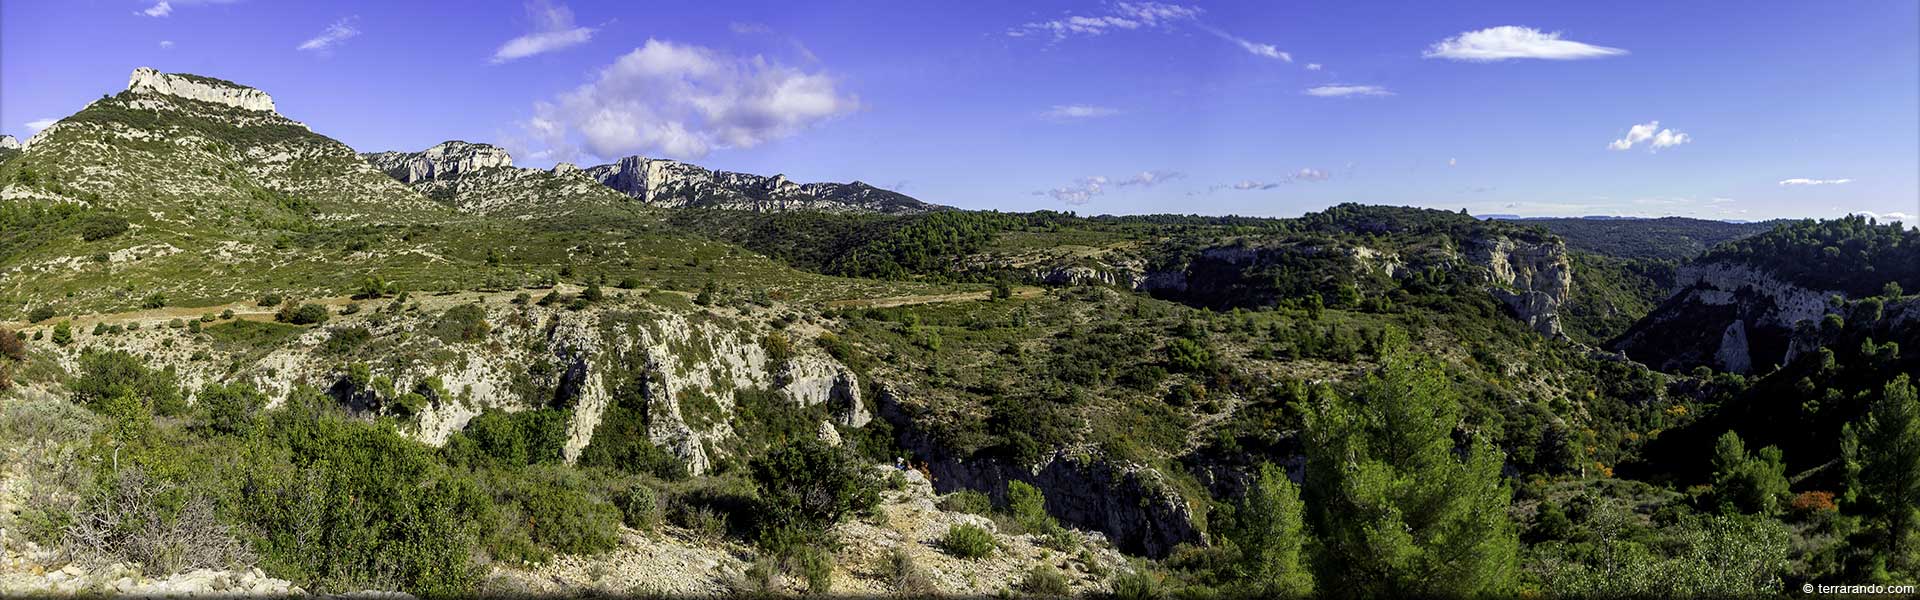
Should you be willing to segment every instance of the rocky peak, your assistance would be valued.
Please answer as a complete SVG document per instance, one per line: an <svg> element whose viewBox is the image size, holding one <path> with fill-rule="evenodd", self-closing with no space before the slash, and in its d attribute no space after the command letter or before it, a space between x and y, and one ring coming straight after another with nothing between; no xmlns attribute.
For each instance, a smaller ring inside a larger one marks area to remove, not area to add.
<svg viewBox="0 0 1920 600"><path fill-rule="evenodd" d="M614 190L652 206L716 208L767 212L797 210L832 212L863 212L901 214L925 212L942 208L904 195L858 183L796 183L781 175L768 176L713 170L673 160L630 156L613 163L585 169L588 175Z"/></svg>
<svg viewBox="0 0 1920 600"><path fill-rule="evenodd" d="M1473 241L1467 249L1468 259L1487 268L1493 294L1510 307L1519 318L1540 333L1549 337L1564 337L1560 322L1559 310L1568 300L1572 285L1572 270L1565 243L1557 238L1541 242L1530 242L1501 235Z"/></svg>
<svg viewBox="0 0 1920 600"><path fill-rule="evenodd" d="M491 145L452 140L434 146L424 151L411 153L392 151L362 155L376 168L405 183L414 183L427 180L448 178L488 168L513 167L512 158L504 149Z"/></svg>
<svg viewBox="0 0 1920 600"><path fill-rule="evenodd" d="M217 79L187 74L162 73L152 68L142 67L133 71L127 87L128 92L163 94L254 111L275 112L275 104L266 92Z"/></svg>
<svg viewBox="0 0 1920 600"><path fill-rule="evenodd" d="M12 135L0 135L0 149L15 150L20 149L21 145Z"/></svg>

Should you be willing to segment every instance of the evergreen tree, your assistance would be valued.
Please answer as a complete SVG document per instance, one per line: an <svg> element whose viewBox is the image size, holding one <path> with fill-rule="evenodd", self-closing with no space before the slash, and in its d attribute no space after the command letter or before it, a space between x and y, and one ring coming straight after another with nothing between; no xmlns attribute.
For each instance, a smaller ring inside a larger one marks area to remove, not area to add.
<svg viewBox="0 0 1920 600"><path fill-rule="evenodd" d="M1920 402L1908 375L1902 374L1887 384L1859 422L1847 426L1843 431L1842 449L1847 478L1847 500L1864 519L1857 546L1864 552L1855 572L1877 581L1910 580L1916 569L1916 552L1920 547L1920 478Z"/></svg>
<svg viewBox="0 0 1920 600"><path fill-rule="evenodd" d="M1757 455L1748 453L1743 442L1735 432L1727 431L1717 441L1713 464L1715 472L1713 493L1709 501L1710 506L1718 506L1722 512L1732 511L1770 515L1777 513L1790 494L1789 483L1784 474L1785 469L1783 453L1776 447L1763 448Z"/></svg>
<svg viewBox="0 0 1920 600"><path fill-rule="evenodd" d="M1237 572L1251 587L1247 592L1260 597L1287 596L1304 596L1312 592L1313 580L1302 559L1306 535L1303 519L1304 510L1299 497L1299 490L1282 469L1268 462L1260 466L1246 496L1237 507L1234 527L1226 534L1241 554Z"/></svg>
<svg viewBox="0 0 1920 600"><path fill-rule="evenodd" d="M1511 503L1511 491L1499 478L1504 457L1487 440L1471 435L1464 453L1457 452L1453 434L1461 419L1458 399L1438 367L1402 354L1383 357L1383 366L1364 380L1350 399L1323 404L1309 422L1305 494L1313 530L1320 544L1314 560L1316 579L1324 592L1339 597L1466 596L1499 595L1510 591L1516 575L1518 539L1506 512Z"/></svg>

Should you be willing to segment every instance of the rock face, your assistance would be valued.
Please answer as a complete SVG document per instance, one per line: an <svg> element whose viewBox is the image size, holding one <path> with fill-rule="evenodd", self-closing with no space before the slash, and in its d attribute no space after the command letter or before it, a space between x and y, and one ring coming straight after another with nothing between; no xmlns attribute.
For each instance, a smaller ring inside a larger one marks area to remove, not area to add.
<svg viewBox="0 0 1920 600"><path fill-rule="evenodd" d="M1023 481L1039 489L1045 495L1047 512L1072 527L1102 532L1121 550L1156 557L1166 556L1179 543L1197 543L1203 540L1191 505L1160 472L1143 465L1113 462L1086 449L1059 449L1038 465L1024 466L1001 459L966 459L954 456L916 431L903 403L907 392L900 386L882 385L876 399L879 415L903 433L900 439L909 451L928 460L927 467L942 494L969 488L987 493L1004 504L1008 481Z"/></svg>
<svg viewBox="0 0 1920 600"><path fill-rule="evenodd" d="M410 184L432 179L448 178L491 168L513 167L512 158L506 151L491 145L454 140L441 143L421 152L407 153L392 151L361 155L377 169L402 182Z"/></svg>
<svg viewBox="0 0 1920 600"><path fill-rule="evenodd" d="M19 142L12 135L0 135L0 149L9 150L18 150L21 146Z"/></svg>
<svg viewBox="0 0 1920 600"><path fill-rule="evenodd" d="M860 182L797 184L780 175L770 177L722 171L712 171L698 166L671 160L629 156L617 162L585 169L588 174L608 187L650 206L673 208L692 207L771 212L805 210L826 212L906 214L942 209L898 193L873 187Z"/></svg>
<svg viewBox="0 0 1920 600"><path fill-rule="evenodd" d="M1818 322L1830 310L1828 298L1840 293L1802 288L1749 265L1720 261L1683 266L1677 272L1675 294L1611 344L1633 359L1663 370L1682 370L1704 365L1739 374L1789 361L1795 353L1793 332L1800 322Z"/></svg>
<svg viewBox="0 0 1920 600"><path fill-rule="evenodd" d="M1558 239L1538 243L1518 241L1502 235L1472 242L1466 250L1470 261L1487 268L1492 293L1510 308L1518 318L1543 335L1554 338L1564 337L1560 322L1560 309L1568 299L1572 284L1572 270L1564 242Z"/></svg>
<svg viewBox="0 0 1920 600"><path fill-rule="evenodd" d="M391 151L361 154L362 158L374 168L426 195L468 213L521 217L550 216L588 207L623 204L631 201L601 185L572 164L562 163L549 170L513 167L512 157L503 149L492 145L453 140L416 152Z"/></svg>
<svg viewBox="0 0 1920 600"><path fill-rule="evenodd" d="M127 87L128 91L157 93L228 106L251 111L275 112L275 106L271 97L263 91L216 79L184 74L161 73L151 68L141 67L133 71Z"/></svg>

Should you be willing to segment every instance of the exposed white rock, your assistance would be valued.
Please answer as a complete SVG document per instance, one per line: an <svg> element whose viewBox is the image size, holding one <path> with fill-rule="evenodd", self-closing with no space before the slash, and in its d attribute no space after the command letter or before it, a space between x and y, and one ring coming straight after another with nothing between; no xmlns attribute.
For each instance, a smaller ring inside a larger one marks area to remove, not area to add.
<svg viewBox="0 0 1920 600"><path fill-rule="evenodd" d="M1557 238L1537 243L1521 242L1505 236L1498 236L1483 240L1478 240L1467 249L1468 258L1488 269L1493 294L1512 308L1517 316L1541 334L1551 337L1563 337L1559 309L1568 300L1572 284L1572 271L1564 243Z"/></svg>
<svg viewBox="0 0 1920 600"><path fill-rule="evenodd" d="M11 135L0 135L0 149L11 149L16 150L21 148L21 144Z"/></svg>
<svg viewBox="0 0 1920 600"><path fill-rule="evenodd" d="M873 187L860 182L796 184L782 175L766 176L711 170L678 161L630 156L613 163L589 168L585 172L607 186L651 206L718 208L767 212L799 210L842 212L917 213L941 208L898 193Z"/></svg>
<svg viewBox="0 0 1920 600"><path fill-rule="evenodd" d="M164 94L255 111L273 112L275 108L272 98L264 91L197 76L163 73L151 68L142 67L133 71L128 84L127 91Z"/></svg>

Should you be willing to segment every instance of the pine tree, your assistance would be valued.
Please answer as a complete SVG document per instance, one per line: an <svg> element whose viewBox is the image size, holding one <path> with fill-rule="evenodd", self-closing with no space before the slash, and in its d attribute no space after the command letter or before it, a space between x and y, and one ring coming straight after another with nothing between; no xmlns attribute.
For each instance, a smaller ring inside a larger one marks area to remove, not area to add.
<svg viewBox="0 0 1920 600"><path fill-rule="evenodd" d="M1843 429L1842 449L1847 478L1846 499L1865 520L1858 546L1864 551L1855 573L1879 581L1890 581L1915 574L1916 552L1920 547L1920 466L1920 404L1908 375L1902 374L1887 384L1861 420Z"/></svg>
<svg viewBox="0 0 1920 600"><path fill-rule="evenodd" d="M1258 597L1303 596L1312 593L1313 579L1303 563L1303 548L1306 538L1299 490L1282 469L1268 463L1260 466L1247 494L1235 511L1236 523L1227 536L1240 551L1239 575L1250 585L1249 594Z"/></svg>
<svg viewBox="0 0 1920 600"><path fill-rule="evenodd" d="M1305 493L1313 530L1320 544L1313 564L1322 592L1336 597L1469 596L1501 595L1512 590L1517 563L1518 539L1507 513L1512 492L1500 479L1503 456L1487 440L1471 435L1464 454L1457 453L1453 434L1460 421L1459 400L1437 367L1403 354L1384 357L1382 367L1364 380L1351 398L1325 403L1309 420Z"/></svg>

